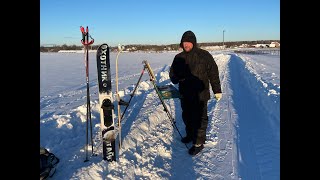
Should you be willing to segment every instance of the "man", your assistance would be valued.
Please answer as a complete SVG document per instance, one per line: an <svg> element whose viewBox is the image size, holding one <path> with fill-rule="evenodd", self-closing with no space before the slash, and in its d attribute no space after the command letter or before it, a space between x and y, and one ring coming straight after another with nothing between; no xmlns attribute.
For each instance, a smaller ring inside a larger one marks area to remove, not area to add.
<svg viewBox="0 0 320 180"><path fill-rule="evenodd" d="M179 83L179 91L182 96L181 100L182 116L185 125L186 137L182 138L181 142L186 143L193 142L193 146L188 151L190 155L196 155L203 149L206 138L206 131L208 123L207 107L207 103L210 98L209 83L210 83L216 99L218 101L221 99L222 95L218 69L214 59L208 51L198 48L195 34L191 31L186 31L182 36L180 46L184 51L176 55L171 66L169 75L171 81L175 84Z"/></svg>

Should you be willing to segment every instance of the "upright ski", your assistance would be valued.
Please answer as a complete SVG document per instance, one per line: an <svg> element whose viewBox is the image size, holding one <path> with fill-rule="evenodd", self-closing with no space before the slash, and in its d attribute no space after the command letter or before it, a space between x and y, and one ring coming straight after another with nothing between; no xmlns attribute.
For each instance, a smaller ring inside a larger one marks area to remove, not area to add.
<svg viewBox="0 0 320 180"><path fill-rule="evenodd" d="M118 137L119 141L119 151L121 148L121 143L122 145L121 138L121 109L120 107L121 105L125 105L129 104L120 99L118 84L118 60L119 54L123 51L124 47L119 44L118 47L118 51L116 59L116 90L117 100L118 104L117 102L118 119L118 128L119 134L118 132L119 138Z"/></svg>
<svg viewBox="0 0 320 180"><path fill-rule="evenodd" d="M103 159L109 161L115 161L116 159L115 145L116 135L114 124L114 110L111 82L110 59L110 55L109 46L104 43L98 47L97 52L97 66L98 84L99 94L100 116L101 121L100 125L102 134L103 148Z"/></svg>

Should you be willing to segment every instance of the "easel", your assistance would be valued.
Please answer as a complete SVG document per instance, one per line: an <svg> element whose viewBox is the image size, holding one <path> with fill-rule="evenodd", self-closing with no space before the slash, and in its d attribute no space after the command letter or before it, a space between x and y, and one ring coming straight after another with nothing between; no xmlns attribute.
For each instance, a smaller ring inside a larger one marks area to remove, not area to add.
<svg viewBox="0 0 320 180"><path fill-rule="evenodd" d="M130 96L131 96L129 101L121 117L121 120L126 111L129 104L131 100L134 95L138 85L140 85L139 84L144 73L145 69L147 69L150 79L159 98L164 108L164 110L166 113L174 128L176 129L182 139L182 136L180 132L175 123L176 123L174 119L170 113L168 109L166 104L165 104L163 95L161 94L161 90L159 90L159 86L156 85L156 79L152 69L146 59L142 63L144 64L143 69L140 76L138 81L133 92ZM189 149L186 143L185 144L186 148ZM176 98L178 97L174 97L172 98Z"/></svg>

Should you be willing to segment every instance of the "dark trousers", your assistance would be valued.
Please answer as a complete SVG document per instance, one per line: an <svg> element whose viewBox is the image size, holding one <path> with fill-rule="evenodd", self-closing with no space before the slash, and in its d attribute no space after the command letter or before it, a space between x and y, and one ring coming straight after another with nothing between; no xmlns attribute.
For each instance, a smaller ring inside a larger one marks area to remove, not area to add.
<svg viewBox="0 0 320 180"><path fill-rule="evenodd" d="M206 139L206 131L208 124L207 105L207 101L191 100L185 99L181 99L182 115L183 120L185 125L185 129L187 136L192 138L193 144L204 144Z"/></svg>

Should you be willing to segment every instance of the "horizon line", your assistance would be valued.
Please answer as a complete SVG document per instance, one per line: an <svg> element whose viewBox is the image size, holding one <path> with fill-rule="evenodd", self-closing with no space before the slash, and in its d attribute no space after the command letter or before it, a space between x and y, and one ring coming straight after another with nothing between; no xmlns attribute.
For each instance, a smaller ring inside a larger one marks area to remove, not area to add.
<svg viewBox="0 0 320 180"><path fill-rule="evenodd" d="M224 41L224 43L231 42L241 42L245 41L249 42L258 41L280 41L280 39L270 39L266 40L247 40L231 41ZM153 45L158 46L171 45L175 45L180 43L166 44L146 44L140 43L134 44L136 43L132 43L130 44L125 44L126 46L131 45ZM63 46L61 45L74 46L72 45L78 46L75 44L69 44L69 45L65 43L66 44L60 44L50 43L46 43L44 44L40 44L40 47L46 45ZM197 44L208 43L223 43L223 41L218 41L220 42L197 42ZM83 46L81 45L83 44L79 45L79 46ZM99 44L101 44L100 42ZM124 45L123 43L122 45ZM117 46L116 44L115 46Z"/></svg>

